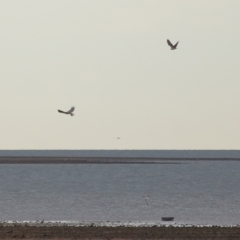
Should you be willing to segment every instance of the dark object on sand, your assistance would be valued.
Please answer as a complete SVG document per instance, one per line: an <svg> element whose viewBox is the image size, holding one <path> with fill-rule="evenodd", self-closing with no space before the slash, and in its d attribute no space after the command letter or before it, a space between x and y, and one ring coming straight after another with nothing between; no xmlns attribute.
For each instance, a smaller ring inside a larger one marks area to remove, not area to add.
<svg viewBox="0 0 240 240"><path fill-rule="evenodd" d="M162 217L162 221L173 221L174 219L174 217Z"/></svg>

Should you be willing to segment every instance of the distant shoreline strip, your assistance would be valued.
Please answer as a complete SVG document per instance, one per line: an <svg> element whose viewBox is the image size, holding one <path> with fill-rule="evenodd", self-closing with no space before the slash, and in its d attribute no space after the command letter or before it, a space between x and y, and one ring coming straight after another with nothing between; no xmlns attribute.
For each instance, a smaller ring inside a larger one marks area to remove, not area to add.
<svg viewBox="0 0 240 240"><path fill-rule="evenodd" d="M17 156L11 157L7 156L5 157L0 157L0 164L185 164L190 163L190 161L198 162L199 161L240 161L240 158L129 158L95 157L15 157Z"/></svg>

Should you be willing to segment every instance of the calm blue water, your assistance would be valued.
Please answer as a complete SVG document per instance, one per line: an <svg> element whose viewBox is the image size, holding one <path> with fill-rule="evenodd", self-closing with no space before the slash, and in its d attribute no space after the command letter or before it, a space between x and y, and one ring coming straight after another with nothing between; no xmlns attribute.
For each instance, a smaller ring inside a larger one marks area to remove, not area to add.
<svg viewBox="0 0 240 240"><path fill-rule="evenodd" d="M175 223L204 224L240 224L240 192L239 188L240 178L240 161L194 161L187 164L115 164L111 165L103 164L62 164L42 164L18 164L0 165L0 220L63 220L100 221L145 221L149 222L160 221L163 216L175 216ZM145 202L144 195L149 195L149 207Z"/></svg>

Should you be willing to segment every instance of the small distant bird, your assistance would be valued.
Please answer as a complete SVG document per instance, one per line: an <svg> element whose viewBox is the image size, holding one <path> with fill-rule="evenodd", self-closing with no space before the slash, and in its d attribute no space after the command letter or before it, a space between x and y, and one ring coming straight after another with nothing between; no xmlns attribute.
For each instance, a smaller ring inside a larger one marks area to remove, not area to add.
<svg viewBox="0 0 240 240"><path fill-rule="evenodd" d="M174 45L170 42L171 41L167 39L167 41L168 45L172 48L170 49L173 50L177 49L177 46L179 42L178 42Z"/></svg>
<svg viewBox="0 0 240 240"><path fill-rule="evenodd" d="M148 198L149 200L149 195L144 196L145 198L145 202L149 207Z"/></svg>
<svg viewBox="0 0 240 240"><path fill-rule="evenodd" d="M61 110L58 110L59 113L70 114L72 117L74 115L73 112L75 108L76 107L72 107L69 111L66 112Z"/></svg>

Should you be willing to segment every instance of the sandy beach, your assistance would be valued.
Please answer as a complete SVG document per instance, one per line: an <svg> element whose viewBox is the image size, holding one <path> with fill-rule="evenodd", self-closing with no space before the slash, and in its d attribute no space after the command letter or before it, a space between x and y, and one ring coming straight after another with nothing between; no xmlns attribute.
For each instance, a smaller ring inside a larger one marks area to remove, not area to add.
<svg viewBox="0 0 240 240"><path fill-rule="evenodd" d="M160 227L93 227L59 226L22 226L17 225L13 226L1 226L0 235L0 239L100 239L108 240L113 239L174 239L178 240L189 239L232 239L240 239L240 228L238 227L167 227L162 226Z"/></svg>

